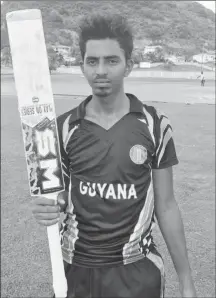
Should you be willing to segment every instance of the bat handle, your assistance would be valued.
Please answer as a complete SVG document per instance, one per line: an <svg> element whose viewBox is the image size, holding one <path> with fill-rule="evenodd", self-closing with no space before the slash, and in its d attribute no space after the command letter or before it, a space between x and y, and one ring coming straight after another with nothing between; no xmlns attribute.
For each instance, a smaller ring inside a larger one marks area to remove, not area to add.
<svg viewBox="0 0 216 298"><path fill-rule="evenodd" d="M66 276L65 278L65 273L63 260L61 246L59 230L59 226L57 222L56 224L47 227L48 240L49 244L50 253L52 269L53 281L53 287L55 295L56 298L66 298L67 296L67 289L68 291ZM57 193L52 193L54 194L45 195L46 198L57 200Z"/></svg>

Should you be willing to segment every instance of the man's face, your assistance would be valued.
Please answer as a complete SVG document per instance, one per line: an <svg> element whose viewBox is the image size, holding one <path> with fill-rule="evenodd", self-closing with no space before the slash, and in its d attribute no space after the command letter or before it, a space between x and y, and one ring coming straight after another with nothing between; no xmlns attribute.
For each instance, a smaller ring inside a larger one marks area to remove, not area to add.
<svg viewBox="0 0 216 298"><path fill-rule="evenodd" d="M116 40L110 39L103 39L101 40L89 40L86 44L86 51L82 67L81 67L84 75L92 88L93 94L94 94L100 97L105 97L118 92L122 88L124 77L128 76L132 69L133 64L130 60L126 62L124 50L120 48L119 44Z"/></svg>

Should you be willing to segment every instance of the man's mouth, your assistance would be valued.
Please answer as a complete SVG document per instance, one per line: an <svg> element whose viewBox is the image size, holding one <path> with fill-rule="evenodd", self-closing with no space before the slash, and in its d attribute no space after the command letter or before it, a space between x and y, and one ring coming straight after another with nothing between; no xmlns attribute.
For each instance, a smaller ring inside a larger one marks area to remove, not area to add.
<svg viewBox="0 0 216 298"><path fill-rule="evenodd" d="M93 82L101 84L106 84L111 82L108 80L96 80Z"/></svg>

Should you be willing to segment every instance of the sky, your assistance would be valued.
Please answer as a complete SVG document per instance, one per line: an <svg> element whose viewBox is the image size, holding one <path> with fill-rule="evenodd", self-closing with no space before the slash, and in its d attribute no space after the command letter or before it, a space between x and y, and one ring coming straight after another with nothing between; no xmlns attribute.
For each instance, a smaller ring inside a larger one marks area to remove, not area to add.
<svg viewBox="0 0 216 298"><path fill-rule="evenodd" d="M197 2L205 6L205 7L211 9L215 14L215 1L194 1ZM4 1L1 1L1 5L3 2Z"/></svg>

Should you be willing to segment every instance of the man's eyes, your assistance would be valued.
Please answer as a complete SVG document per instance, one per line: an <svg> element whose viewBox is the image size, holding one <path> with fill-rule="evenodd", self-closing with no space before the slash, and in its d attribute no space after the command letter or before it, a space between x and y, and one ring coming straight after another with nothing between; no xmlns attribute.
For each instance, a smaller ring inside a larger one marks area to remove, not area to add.
<svg viewBox="0 0 216 298"><path fill-rule="evenodd" d="M111 59L110 58L109 63L113 64L117 64L118 62L119 61L115 59Z"/></svg>
<svg viewBox="0 0 216 298"><path fill-rule="evenodd" d="M118 62L118 60L116 59L109 59L106 61L110 64L117 64ZM95 60L88 60L87 62L88 64L94 66L92 65L96 65L97 61Z"/></svg>
<svg viewBox="0 0 216 298"><path fill-rule="evenodd" d="M94 60L88 60L88 64L93 65L97 62Z"/></svg>

